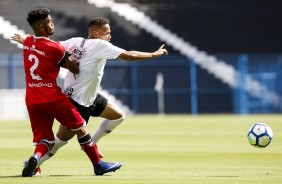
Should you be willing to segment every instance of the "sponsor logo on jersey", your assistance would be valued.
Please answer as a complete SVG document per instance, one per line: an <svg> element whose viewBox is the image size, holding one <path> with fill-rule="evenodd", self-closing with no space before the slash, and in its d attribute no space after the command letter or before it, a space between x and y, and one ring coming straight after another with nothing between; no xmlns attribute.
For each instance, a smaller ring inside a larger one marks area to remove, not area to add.
<svg viewBox="0 0 282 184"><path fill-rule="evenodd" d="M67 97L71 97L74 90L72 87L69 87L65 89L64 92L65 93Z"/></svg>
<svg viewBox="0 0 282 184"><path fill-rule="evenodd" d="M28 83L28 87L32 87L30 88L35 87L40 87L38 88L43 87L52 87L52 83L45 83L39 82L41 83Z"/></svg>
<svg viewBox="0 0 282 184"><path fill-rule="evenodd" d="M82 58L81 57L86 53L86 50L83 48L75 48L72 53L72 58L76 63L80 63L79 62L78 60Z"/></svg>

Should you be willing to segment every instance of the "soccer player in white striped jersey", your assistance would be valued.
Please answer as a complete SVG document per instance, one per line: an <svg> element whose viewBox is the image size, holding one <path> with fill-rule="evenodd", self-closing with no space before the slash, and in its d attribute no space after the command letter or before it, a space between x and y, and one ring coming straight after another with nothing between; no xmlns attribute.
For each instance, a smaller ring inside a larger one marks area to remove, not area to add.
<svg viewBox="0 0 282 184"><path fill-rule="evenodd" d="M74 61L79 65L80 73L75 75L69 72L68 72L64 82L65 93L76 107L82 116L88 123L90 116L105 118L92 136L93 142L96 143L104 136L108 134L125 120L125 113L118 107L104 97L99 92L99 88L103 75L105 66L107 59L114 59L119 58L126 61L140 61L159 57L168 54L167 50L165 49L163 44L157 51L153 52L127 51L110 43L111 35L111 31L108 19L101 17L94 17L89 21L88 28L88 38L77 37L61 42L64 46L66 51L72 54L71 56ZM42 157L38 166L51 157L63 146L75 135L61 126L58 131L54 146L45 157ZM64 135L64 140L61 140L57 138L62 135ZM100 152L100 157L104 157L103 156Z"/></svg>

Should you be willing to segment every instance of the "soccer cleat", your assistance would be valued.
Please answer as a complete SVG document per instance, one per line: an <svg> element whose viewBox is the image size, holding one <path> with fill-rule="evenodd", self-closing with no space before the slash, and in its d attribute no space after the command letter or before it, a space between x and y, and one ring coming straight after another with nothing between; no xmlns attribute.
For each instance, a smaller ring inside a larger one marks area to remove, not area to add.
<svg viewBox="0 0 282 184"><path fill-rule="evenodd" d="M122 163L120 162L114 163L106 162L101 160L99 163L100 164L94 165L94 171L95 175L102 175L109 172L114 172L122 166Z"/></svg>
<svg viewBox="0 0 282 184"><path fill-rule="evenodd" d="M41 169L42 168L39 167L35 168L33 175L34 176L40 176L41 174ZM24 167L26 167L28 163L27 159L25 162L24 160Z"/></svg>
<svg viewBox="0 0 282 184"><path fill-rule="evenodd" d="M22 173L22 177L31 177L33 176L37 165L40 159L37 154L34 154L34 155L30 157L30 158L25 165L23 170Z"/></svg>

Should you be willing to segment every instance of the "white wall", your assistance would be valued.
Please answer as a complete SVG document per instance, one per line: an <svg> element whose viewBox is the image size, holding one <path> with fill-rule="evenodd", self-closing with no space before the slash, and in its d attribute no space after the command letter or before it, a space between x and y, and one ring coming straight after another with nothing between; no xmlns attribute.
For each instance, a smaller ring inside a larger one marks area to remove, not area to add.
<svg viewBox="0 0 282 184"><path fill-rule="evenodd" d="M0 90L0 120L3 119L26 119L28 118L28 114L25 103L25 89L16 89L10 90L6 89L4 90Z"/></svg>

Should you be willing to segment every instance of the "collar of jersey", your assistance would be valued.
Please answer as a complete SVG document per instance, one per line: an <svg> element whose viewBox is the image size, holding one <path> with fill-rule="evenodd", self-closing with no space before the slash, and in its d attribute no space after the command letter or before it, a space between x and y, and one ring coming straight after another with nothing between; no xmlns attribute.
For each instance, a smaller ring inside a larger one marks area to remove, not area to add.
<svg viewBox="0 0 282 184"><path fill-rule="evenodd" d="M49 38L47 37L42 36L38 36L32 35L34 38L39 39L48 39L49 41Z"/></svg>

